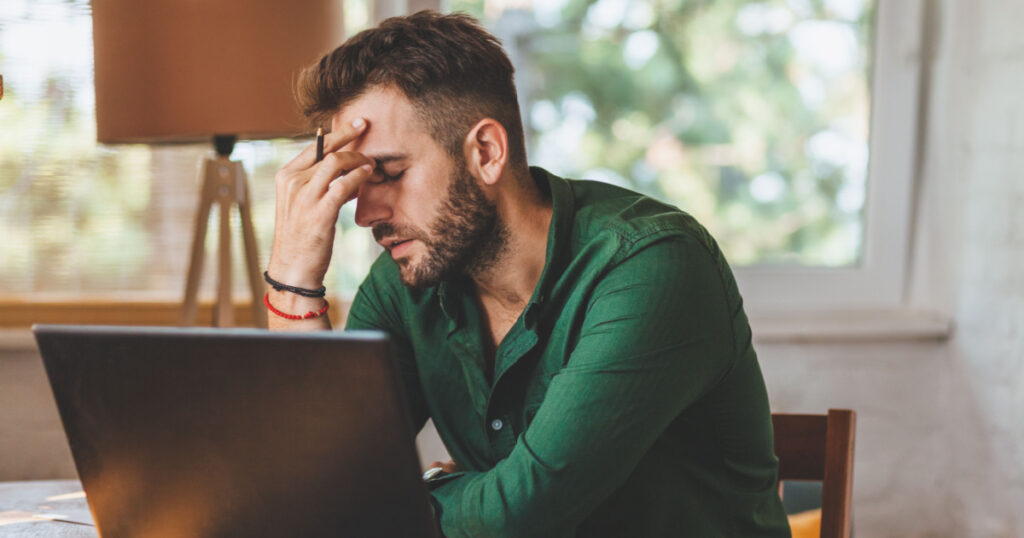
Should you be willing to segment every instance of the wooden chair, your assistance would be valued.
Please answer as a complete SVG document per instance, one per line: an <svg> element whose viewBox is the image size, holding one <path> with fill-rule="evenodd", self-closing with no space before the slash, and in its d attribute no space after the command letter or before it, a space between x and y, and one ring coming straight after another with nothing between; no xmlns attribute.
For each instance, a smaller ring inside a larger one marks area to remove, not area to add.
<svg viewBox="0 0 1024 538"><path fill-rule="evenodd" d="M780 495L783 494L783 480L806 480L822 482L821 538L849 538L852 524L851 507L853 460L856 415L854 411L843 409L829 409L828 415L772 414L775 452L779 460Z"/></svg>

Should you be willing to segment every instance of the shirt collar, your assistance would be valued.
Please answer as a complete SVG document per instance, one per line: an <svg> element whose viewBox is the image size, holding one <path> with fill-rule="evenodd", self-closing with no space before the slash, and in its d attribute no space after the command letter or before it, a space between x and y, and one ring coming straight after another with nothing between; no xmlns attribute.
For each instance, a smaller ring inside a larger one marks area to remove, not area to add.
<svg viewBox="0 0 1024 538"><path fill-rule="evenodd" d="M551 198L552 214L548 234L544 268L528 307L541 306L546 300L551 286L557 275L561 273L570 249L569 244L574 215L574 206L570 182L539 167L530 167L531 175L541 191Z"/></svg>
<svg viewBox="0 0 1024 538"><path fill-rule="evenodd" d="M552 215L548 233L544 267L533 294L524 312L524 318L527 328L531 329L537 320L538 312L546 301L551 284L560 273L568 253L574 214L572 187L568 181L539 167L529 167L531 177L544 196L551 198L552 208ZM437 289L441 308L444 313L453 323L457 323L457 316L459 311L457 295L467 289L466 279L458 278L441 282Z"/></svg>

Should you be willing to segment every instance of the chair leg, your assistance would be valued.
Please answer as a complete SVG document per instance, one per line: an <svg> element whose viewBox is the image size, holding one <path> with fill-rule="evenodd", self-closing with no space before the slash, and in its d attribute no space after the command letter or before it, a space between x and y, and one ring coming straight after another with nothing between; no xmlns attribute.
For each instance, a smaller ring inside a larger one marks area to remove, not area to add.
<svg viewBox="0 0 1024 538"><path fill-rule="evenodd" d="M826 439L826 449L825 474L823 482L822 500L823 514L821 535L842 538L849 538L852 519L852 476L856 413L851 410L830 409L828 413L828 423Z"/></svg>

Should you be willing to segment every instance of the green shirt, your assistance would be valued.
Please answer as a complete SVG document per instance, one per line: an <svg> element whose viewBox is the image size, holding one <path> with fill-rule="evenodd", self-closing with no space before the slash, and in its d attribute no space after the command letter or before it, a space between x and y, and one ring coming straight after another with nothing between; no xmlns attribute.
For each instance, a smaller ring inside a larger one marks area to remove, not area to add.
<svg viewBox="0 0 1024 538"><path fill-rule="evenodd" d="M530 173L553 204L545 267L529 304L496 349L492 382L486 373L483 349L484 330L471 281L451 281L417 292L404 288L390 254L382 254L361 286L349 313L348 329L384 329L393 339L416 430L431 417L454 462L463 470L432 489L442 528L447 537L533 536L648 537L790 536L787 521L776 488L777 468L768 400L741 300L730 269L712 236L687 213L633 192L598 182L561 179L535 167Z"/></svg>

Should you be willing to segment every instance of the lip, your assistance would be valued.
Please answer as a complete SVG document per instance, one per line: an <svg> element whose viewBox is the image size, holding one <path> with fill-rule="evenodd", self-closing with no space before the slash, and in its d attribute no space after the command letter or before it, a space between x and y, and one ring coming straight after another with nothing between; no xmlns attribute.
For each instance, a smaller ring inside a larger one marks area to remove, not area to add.
<svg viewBox="0 0 1024 538"><path fill-rule="evenodd" d="M413 243L413 239L406 239L396 244L392 244L392 246L386 247L390 253L393 258L397 258L401 256L406 253Z"/></svg>

